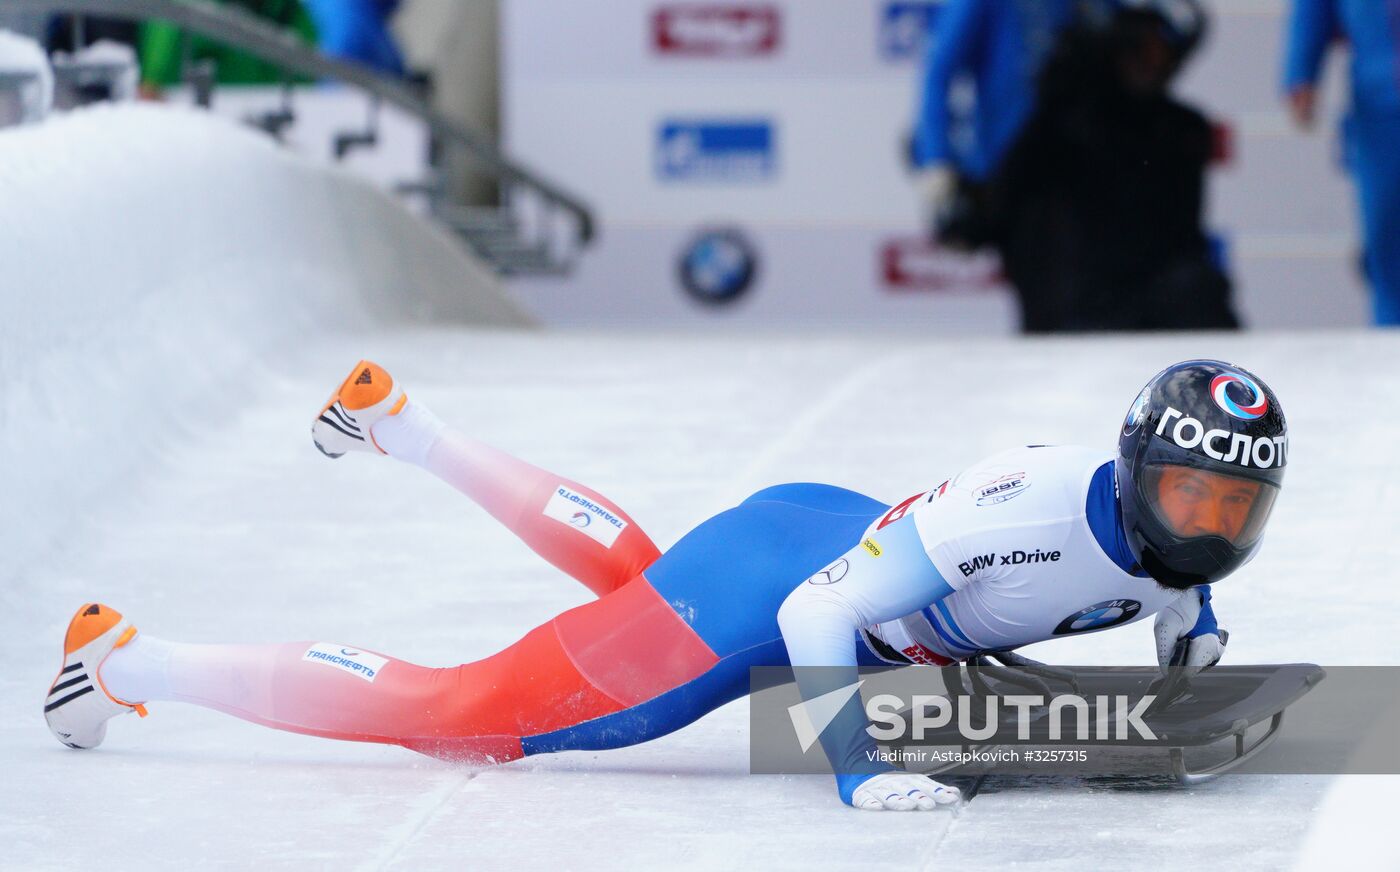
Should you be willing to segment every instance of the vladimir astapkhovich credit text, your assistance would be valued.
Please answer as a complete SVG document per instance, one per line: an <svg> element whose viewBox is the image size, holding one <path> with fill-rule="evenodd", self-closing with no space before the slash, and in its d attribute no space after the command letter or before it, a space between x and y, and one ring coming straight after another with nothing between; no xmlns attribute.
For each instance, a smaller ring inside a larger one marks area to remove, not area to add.
<svg viewBox="0 0 1400 872"><path fill-rule="evenodd" d="M871 762L886 763L907 768L930 766L963 765L994 766L1004 764L1029 763L1087 763L1089 758L1088 749L1055 749L1033 748L1020 749L1005 747L969 750L921 747L906 747L902 748L878 748L870 754Z"/></svg>

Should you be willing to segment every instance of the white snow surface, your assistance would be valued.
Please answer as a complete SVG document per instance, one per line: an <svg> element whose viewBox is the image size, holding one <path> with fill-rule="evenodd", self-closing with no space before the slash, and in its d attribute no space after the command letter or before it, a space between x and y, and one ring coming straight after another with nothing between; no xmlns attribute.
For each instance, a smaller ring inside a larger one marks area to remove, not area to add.
<svg viewBox="0 0 1400 872"><path fill-rule="evenodd" d="M72 753L49 737L39 711L71 609L92 598L115 605L151 634L179 640L267 642L322 637L440 666L488 655L587 594L539 560L462 497L418 471L384 458L353 456L329 463L312 449L305 427L328 390L360 354L382 360L418 398L454 424L613 496L665 547L707 513L770 481L811 479L851 486L890 501L924 488L978 455L1026 441L1110 444L1126 405L1158 365L1192 354L1223 355L1266 373L1289 410L1293 445L1289 478L1263 555L1215 593L1233 662L1393 663L1400 615L1388 565L1396 559L1396 488L1378 479L1390 447L1389 426L1351 410L1394 408L1396 339L1389 335L1219 337L938 344L906 338L613 336L403 328L303 342L247 366L217 418L195 420L148 455L141 475L103 499L57 551L22 568L0 618L6 668L0 675L0 841L15 868L182 867L497 868L545 863L560 868L865 868L886 862L922 868L1083 867L1174 868L1186 852L1244 870L1285 868L1299 848L1328 778L1243 776L1198 789L1116 790L1050 780L986 791L958 814L874 815L840 807L828 778L748 776L746 703L740 701L673 735L635 749L538 757L485 771L446 765L394 748L333 742L271 731L174 703L114 722L101 750ZM1148 622L1029 650L1050 662L1153 662Z"/></svg>
<svg viewBox="0 0 1400 872"><path fill-rule="evenodd" d="M749 776L746 702L741 700L670 736L635 748L542 756L486 769L449 765L397 748L283 734L190 706L153 705L150 718L120 717L99 750L72 752L50 737L40 713L73 609L93 599L117 607L153 636L188 641L336 640L435 666L487 656L587 595L447 486L390 459L357 454L331 463L313 449L307 427L325 397L358 357L375 358L449 423L610 495L665 548L698 521L768 483L823 480L894 502L995 450L1030 442L1112 446L1123 414L1143 382L1167 362L1216 355L1256 370L1281 396L1291 424L1290 472L1262 556L1215 590L1231 663L1395 664L1400 605L1392 570L1400 554L1400 487L1394 475L1400 333L1359 333L1080 339L933 341L916 336L543 333L452 323L425 325L403 316L424 298L392 296L394 264L445 292L433 235L343 180L286 163L295 203L356 200L339 220L322 210L314 258L285 238L300 222L265 230L239 187L281 197L264 179L284 158L241 134L159 116L202 144L150 200L129 181L145 140L117 138L108 184L85 201L58 169L0 133L0 224L8 234L0 317L0 554L0 869L875 869L1285 868L1296 858L1332 778L1240 776L1195 789L1091 785L1071 779L999 780L957 812L873 815L839 806L830 778ZM1154 663L1149 622L1029 648L1049 662ZM14 229L24 210L7 211L16 162L71 198ZM1358 869L1375 854L1352 834L1340 848L1308 848ZM240 229L227 251L208 248L219 223L181 190ZM237 142L236 158L205 175L199 157ZM76 133L150 122L73 117ZM152 264L147 233L170 240L169 259ZM114 221L111 188L132 208L130 221ZM1394 843L1383 826L1366 835Z"/></svg>
<svg viewBox="0 0 1400 872"><path fill-rule="evenodd" d="M218 391L243 377L242 367L271 350L322 333L360 326L444 319L504 324L524 321L482 266L449 240L367 184L279 151L266 137L207 113L161 105L103 105L54 116L42 124L0 131L0 454L12 461L0 469L0 526L8 562L0 566L0 585L6 586L29 555L51 547L96 496L120 486L205 416L226 417L230 411Z"/></svg>

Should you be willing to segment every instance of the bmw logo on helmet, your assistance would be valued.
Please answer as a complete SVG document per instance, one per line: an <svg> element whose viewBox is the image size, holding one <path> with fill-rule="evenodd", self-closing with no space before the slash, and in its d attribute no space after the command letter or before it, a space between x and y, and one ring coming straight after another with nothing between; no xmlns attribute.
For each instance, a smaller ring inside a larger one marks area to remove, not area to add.
<svg viewBox="0 0 1400 872"><path fill-rule="evenodd" d="M1124 434L1131 434L1140 426L1146 414L1151 395L1151 385L1143 389L1130 409L1124 425Z"/></svg>
<svg viewBox="0 0 1400 872"><path fill-rule="evenodd" d="M758 272L758 251L745 235L735 228L710 228L700 232L683 250L678 265L679 278L684 289L694 298L706 304L723 304L730 303L742 296L751 286Z"/></svg>

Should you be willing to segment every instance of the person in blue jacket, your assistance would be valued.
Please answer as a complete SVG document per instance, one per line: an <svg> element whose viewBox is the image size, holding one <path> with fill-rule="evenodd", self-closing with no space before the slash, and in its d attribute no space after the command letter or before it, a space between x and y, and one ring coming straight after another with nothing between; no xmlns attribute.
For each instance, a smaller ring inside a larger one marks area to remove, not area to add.
<svg viewBox="0 0 1400 872"><path fill-rule="evenodd" d="M1335 39L1344 38L1351 44L1351 106L1343 124L1346 162L1357 183L1363 226L1366 271L1371 285L1374 322L1380 325L1400 325L1400 4L1378 0L1294 0L1287 39L1284 87L1291 113L1300 127L1309 128L1315 119L1318 99L1317 85L1326 51Z"/></svg>
<svg viewBox="0 0 1400 872"><path fill-rule="evenodd" d="M388 22L399 5L399 0L305 0L305 5L315 24L320 49L325 55L342 60L359 63L385 74L401 77L405 71L403 58L388 29Z"/></svg>
<svg viewBox="0 0 1400 872"><path fill-rule="evenodd" d="M947 0L938 17L925 64L922 93L913 135L912 154L920 190L934 216L946 207L959 177L975 182L987 179L1015 137L1032 108L1036 78L1060 31L1073 20L1074 0ZM976 100L970 116L970 137L955 134L958 120L949 97L960 80L971 80Z"/></svg>

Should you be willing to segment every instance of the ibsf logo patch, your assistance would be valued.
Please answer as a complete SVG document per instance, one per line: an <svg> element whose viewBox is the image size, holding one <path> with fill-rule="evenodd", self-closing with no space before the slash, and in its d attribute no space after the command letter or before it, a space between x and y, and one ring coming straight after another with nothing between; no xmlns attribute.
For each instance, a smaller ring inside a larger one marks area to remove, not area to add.
<svg viewBox="0 0 1400 872"><path fill-rule="evenodd" d="M657 54L692 57L716 57L725 58L766 56L775 53L780 45L781 21L779 9L775 6L763 4L664 4L652 15L652 45Z"/></svg>
<svg viewBox="0 0 1400 872"><path fill-rule="evenodd" d="M890 61L916 60L924 56L928 42L935 30L942 3L925 0L898 0L885 4L882 11L878 36L878 51L881 57Z"/></svg>
<svg viewBox="0 0 1400 872"><path fill-rule="evenodd" d="M657 129L655 167L657 177L666 182L702 182L739 184L765 182L776 174L777 166L774 124L766 119L667 119Z"/></svg>
<svg viewBox="0 0 1400 872"><path fill-rule="evenodd" d="M1024 471L1001 476L976 489L975 493L977 506L986 506L1002 503L1021 495L1029 488L1030 483Z"/></svg>
<svg viewBox="0 0 1400 872"><path fill-rule="evenodd" d="M388 662L388 659L371 653L331 643L317 643L307 650L303 656L303 661L318 663L342 670L368 682L372 683Z"/></svg>
<svg viewBox="0 0 1400 872"><path fill-rule="evenodd" d="M545 505L542 514L578 530L606 547L611 547L621 532L627 528L628 522L598 504L560 484Z"/></svg>
<svg viewBox="0 0 1400 872"><path fill-rule="evenodd" d="M1213 378L1210 387L1210 393L1217 406L1235 418L1243 420L1256 420L1264 415L1268 409L1267 397L1257 383L1240 373L1223 373ZM1232 390L1243 402L1238 402L1231 396Z"/></svg>

